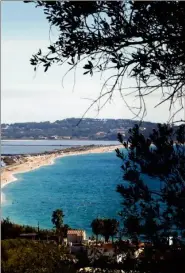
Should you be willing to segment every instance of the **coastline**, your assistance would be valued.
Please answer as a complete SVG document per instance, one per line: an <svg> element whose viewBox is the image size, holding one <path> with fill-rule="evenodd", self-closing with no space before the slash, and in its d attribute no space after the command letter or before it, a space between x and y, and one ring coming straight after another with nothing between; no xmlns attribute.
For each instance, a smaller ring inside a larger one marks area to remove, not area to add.
<svg viewBox="0 0 185 273"><path fill-rule="evenodd" d="M8 166L3 167L1 171L1 189L3 188L10 183L14 182L18 179L14 176L17 174L28 172L39 168L43 166L46 166L54 164L54 163L57 158L61 158L67 156L71 156L85 154L96 153L100 153L111 152L118 148L122 148L122 145L112 145L114 146L109 146L91 147L88 149L82 150L82 147L78 149L70 149L70 151L65 152L65 150L55 151L48 154L48 153L36 155L30 155L24 156L24 162L20 163L16 163ZM1 199L3 199L3 196L1 196Z"/></svg>

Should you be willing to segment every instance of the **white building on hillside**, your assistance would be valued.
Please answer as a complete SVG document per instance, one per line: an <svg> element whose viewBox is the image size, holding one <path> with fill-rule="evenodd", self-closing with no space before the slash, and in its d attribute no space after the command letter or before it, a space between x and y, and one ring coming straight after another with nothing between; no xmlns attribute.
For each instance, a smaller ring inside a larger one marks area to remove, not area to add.
<svg viewBox="0 0 185 273"><path fill-rule="evenodd" d="M86 234L84 230L68 230L67 233L67 242L70 243L74 244L77 243L82 243L85 239L86 241Z"/></svg>

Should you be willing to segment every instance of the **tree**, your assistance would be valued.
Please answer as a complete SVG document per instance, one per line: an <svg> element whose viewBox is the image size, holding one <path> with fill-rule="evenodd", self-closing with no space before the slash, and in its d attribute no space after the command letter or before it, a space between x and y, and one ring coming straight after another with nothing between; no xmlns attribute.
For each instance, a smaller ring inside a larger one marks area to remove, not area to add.
<svg viewBox="0 0 185 273"><path fill-rule="evenodd" d="M52 219L51 220L54 226L55 226L56 232L58 235L58 239L60 243L60 239L61 235L63 240L63 229L62 231L63 225L63 219L65 215L64 215L62 210L60 209L56 209L58 210L53 211L52 215Z"/></svg>
<svg viewBox="0 0 185 273"><path fill-rule="evenodd" d="M60 209L56 209L58 210L53 211L52 216L52 222L56 229L60 229L63 225L63 217L66 215L64 215L62 210Z"/></svg>
<svg viewBox="0 0 185 273"><path fill-rule="evenodd" d="M112 238L112 244L113 242L114 236L118 233L119 223L116 219L109 219L111 220L111 224L110 235Z"/></svg>
<svg viewBox="0 0 185 273"><path fill-rule="evenodd" d="M91 224L92 231L96 236L96 245L98 241L98 235L100 235L102 231L103 226L103 222L102 219L97 219L99 218L95 219L94 219Z"/></svg>
<svg viewBox="0 0 185 273"><path fill-rule="evenodd" d="M58 39L48 47L48 52L44 55L40 48L38 53L33 55L31 59L31 65L33 65L35 70L42 63L45 73L51 65L57 64L62 65L67 62L69 66L69 71L74 70L74 72L79 65L83 65L84 71L84 75L89 75L93 76L94 72L103 73L106 79L103 85L99 97L91 104L95 104L98 100L103 99L105 103L112 98L114 92L118 90L121 96L126 103L126 95L131 94L135 94L138 98L139 108L137 112L132 107L128 105L129 109L137 116L143 116L146 110L145 106L144 97L150 94L160 91L162 99L158 102L160 103L167 101L172 105L176 100L180 100L180 106L179 111L182 107L182 100L184 95L185 73L185 7L183 2L179 1L156 1L150 2L128 1L107 1L25 1L23 2L32 2L43 9L47 19L51 27L56 27L59 32ZM127 77L132 79L133 85L129 83L129 88L125 80Z"/></svg>
<svg viewBox="0 0 185 273"><path fill-rule="evenodd" d="M143 239L149 243L149 247L145 247L145 258L150 259L150 267L148 264L148 272L152 272L152 267L158 272L167 272L173 268L173 264L178 264L179 267L185 269L184 257L185 245L185 151L185 125L181 125L175 128L173 128L168 125L163 125L159 124L157 130L154 129L149 138L145 138L141 132L138 125L129 131L130 135L127 142L124 142L121 135L117 136L125 149L121 151L117 149L117 156L123 160L122 168L124 173L124 184L118 185L117 190L123 198L123 208L121 214L124 227L124 232L128 239L134 240L136 248L139 241ZM173 236L173 245L169 247L169 238ZM149 181L149 177L156 180ZM155 261L151 259L155 254ZM163 257L163 266L160 258Z"/></svg>
<svg viewBox="0 0 185 273"><path fill-rule="evenodd" d="M67 232L70 228L69 225L65 224L64 225L62 228L62 230L64 238L68 237L67 236Z"/></svg>
<svg viewBox="0 0 185 273"><path fill-rule="evenodd" d="M111 236L113 241L113 236L117 234L118 230L118 221L117 221L114 219L103 219L103 227L101 233L102 237L103 235L105 239L105 242L108 242L109 241L109 237Z"/></svg>
<svg viewBox="0 0 185 273"><path fill-rule="evenodd" d="M113 237L117 234L118 230L119 223L118 222L116 219L94 219L91 224L92 230L93 232L96 236L96 244L98 240L98 235L102 235L105 239L106 243L107 241L108 243L109 237L112 237L112 241L113 241Z"/></svg>
<svg viewBox="0 0 185 273"><path fill-rule="evenodd" d="M65 252L65 249L59 248L53 244L45 244L42 242L38 242L36 243L32 241L28 240L18 239L12 240L3 240L1 245L2 251L2 260L1 267L2 273L32 273L30 272L39 273L43 273L41 272L49 273L53 272L57 273L62 272L75 273L76 271L75 264L76 262L73 257Z"/></svg>
<svg viewBox="0 0 185 273"><path fill-rule="evenodd" d="M23 226L16 224L12 222L11 222L9 218L5 218L7 219L2 219L1 224L1 238L2 240L10 238L13 239L19 238L21 233L33 233L37 232L37 229L33 227L29 226Z"/></svg>

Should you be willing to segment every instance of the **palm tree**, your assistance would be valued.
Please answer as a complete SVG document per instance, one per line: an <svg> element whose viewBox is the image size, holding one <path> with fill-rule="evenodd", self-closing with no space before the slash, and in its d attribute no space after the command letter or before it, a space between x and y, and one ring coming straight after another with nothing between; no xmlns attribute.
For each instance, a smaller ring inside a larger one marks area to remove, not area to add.
<svg viewBox="0 0 185 273"><path fill-rule="evenodd" d="M99 236L102 232L103 224L103 220L101 219L96 218L98 219L94 219L91 224L92 231L96 236L96 245L98 240L98 234Z"/></svg>
<svg viewBox="0 0 185 273"><path fill-rule="evenodd" d="M56 209L58 210L53 211L52 215L52 219L51 220L56 230L56 232L58 235L58 241L60 244L60 238L62 234L62 240L63 238L63 230L62 232L63 224L63 217L66 215L64 215L62 210L60 209Z"/></svg>
<svg viewBox="0 0 185 273"><path fill-rule="evenodd" d="M62 227L63 225L63 217L66 215L64 215L62 210L60 209L56 209L58 210L53 211L52 216L52 220L51 220L56 229L58 229Z"/></svg>

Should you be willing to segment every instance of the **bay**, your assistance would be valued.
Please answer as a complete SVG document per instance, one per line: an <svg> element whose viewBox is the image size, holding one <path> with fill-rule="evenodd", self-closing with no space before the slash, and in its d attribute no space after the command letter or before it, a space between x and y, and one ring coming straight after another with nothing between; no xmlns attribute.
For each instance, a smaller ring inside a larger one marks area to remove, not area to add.
<svg viewBox="0 0 185 273"><path fill-rule="evenodd" d="M116 191L116 186L122 182L121 160L116 157L115 151L110 153L90 154L63 157L56 160L55 164L49 166L45 166L30 172L16 175L17 181L9 184L2 189L5 196L6 200L2 205L2 217L8 217L13 221L20 224L27 224L37 226L38 221L41 228L52 228L51 217L52 211L59 208L63 209L65 215L64 222L74 228L85 229L89 236L91 233L90 225L93 219L100 217L118 218L118 213L121 208L121 200L120 196Z"/></svg>

